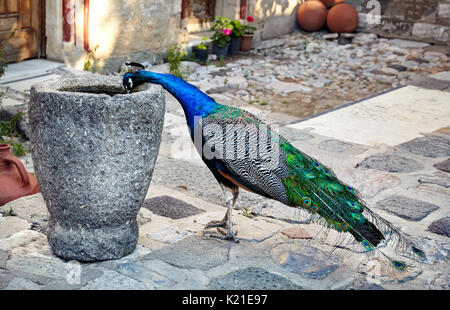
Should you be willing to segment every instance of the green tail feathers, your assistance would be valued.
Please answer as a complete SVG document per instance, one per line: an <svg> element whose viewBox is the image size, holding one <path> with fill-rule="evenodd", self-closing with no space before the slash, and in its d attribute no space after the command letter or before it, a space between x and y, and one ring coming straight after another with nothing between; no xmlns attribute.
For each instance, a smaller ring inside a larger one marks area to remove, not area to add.
<svg viewBox="0 0 450 310"><path fill-rule="evenodd" d="M290 175L282 180L291 206L303 208L323 218L329 226L340 232L348 232L368 251L374 250L385 238L385 233L395 233L400 240L408 245L411 253L423 258L425 254L406 239L407 237L389 223L368 209L358 195L355 189L338 180L332 171L307 155L301 152L287 142L281 142L280 147L286 154L287 165L290 170ZM404 270L406 267L405 263L393 260L392 263L397 270Z"/></svg>

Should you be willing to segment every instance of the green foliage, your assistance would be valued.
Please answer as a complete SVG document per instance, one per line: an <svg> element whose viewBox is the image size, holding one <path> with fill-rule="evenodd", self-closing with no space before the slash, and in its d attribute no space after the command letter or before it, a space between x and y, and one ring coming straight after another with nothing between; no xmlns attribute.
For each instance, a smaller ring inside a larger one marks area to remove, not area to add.
<svg viewBox="0 0 450 310"><path fill-rule="evenodd" d="M233 31L234 27L233 22L229 19L225 17L216 17L212 28L210 29L215 30L215 34L211 37L212 43L220 47L224 47L231 41L231 37L230 35ZM223 32L229 30L230 34L227 34Z"/></svg>
<svg viewBox="0 0 450 310"><path fill-rule="evenodd" d="M10 120L6 120L0 121L0 144L10 144L12 148L13 153L18 156L24 156L28 151L20 142L15 140L14 138L19 136L17 129L19 123L22 117L23 113L19 112L13 116ZM6 55L4 49L4 44L0 44L0 76L4 75L7 66L7 62ZM3 109L2 102L8 92L9 88L4 91L0 91L0 111L4 110ZM14 37L16 29L10 33L8 39ZM2 138L6 137L7 139Z"/></svg>
<svg viewBox="0 0 450 310"><path fill-rule="evenodd" d="M220 31L216 31L212 37L211 38L212 42L220 47L225 47L231 40L231 36L225 34Z"/></svg>
<svg viewBox="0 0 450 310"><path fill-rule="evenodd" d="M198 45L197 46L198 49L206 50L207 48L206 44L205 43L207 39L206 37L202 37L202 42Z"/></svg>
<svg viewBox="0 0 450 310"><path fill-rule="evenodd" d="M306 50L307 46L309 43L309 41L308 40L304 40L303 43L302 49L305 50Z"/></svg>
<svg viewBox="0 0 450 310"><path fill-rule="evenodd" d="M10 144L10 145L15 156L24 156L29 150L23 146L21 142L17 141L18 140L14 138L20 136L17 130L18 125L22 117L23 112L19 112L13 116L10 120L0 121L0 144ZM3 137L7 137L7 139L1 138Z"/></svg>
<svg viewBox="0 0 450 310"><path fill-rule="evenodd" d="M219 63L218 67L224 67L225 65L224 56L219 56Z"/></svg>
<svg viewBox="0 0 450 310"><path fill-rule="evenodd" d="M183 79L184 75L181 69L180 65L182 60L185 53L179 46L175 46L170 48L169 47L168 53L169 73Z"/></svg>
<svg viewBox="0 0 450 310"><path fill-rule="evenodd" d="M250 211L249 213L249 208L243 208L242 210L243 216L250 218L251 216Z"/></svg>
<svg viewBox="0 0 450 310"><path fill-rule="evenodd" d="M232 30L233 30L233 22L229 19L225 17L216 17L212 28L210 29L217 31L221 31L226 28Z"/></svg>
<svg viewBox="0 0 450 310"><path fill-rule="evenodd" d="M181 70L180 66L183 55L183 53L179 47L175 46L168 49L168 53L169 73L171 74L181 78L182 77Z"/></svg>
<svg viewBox="0 0 450 310"><path fill-rule="evenodd" d="M235 20L231 22L233 27L232 30L232 36L235 37L240 37L244 35L246 27L245 26L241 24L239 20Z"/></svg>
<svg viewBox="0 0 450 310"><path fill-rule="evenodd" d="M96 52L99 46L98 44L97 46L86 55L85 61L83 69L85 71L91 71L94 73L98 72L98 67L97 60L95 56L95 52Z"/></svg>
<svg viewBox="0 0 450 310"><path fill-rule="evenodd" d="M256 32L256 27L248 25L244 25L243 28L244 26L244 30L243 30L245 34L254 34L255 30Z"/></svg>
<svg viewBox="0 0 450 310"><path fill-rule="evenodd" d="M12 207L11 206L8 212L4 214L4 217L16 216L16 215Z"/></svg>
<svg viewBox="0 0 450 310"><path fill-rule="evenodd" d="M16 114L8 121L0 121L0 136L15 137L19 136L19 134L17 130L17 126L21 119L24 112L20 112Z"/></svg>
<svg viewBox="0 0 450 310"><path fill-rule="evenodd" d="M20 142L13 142L10 145L14 154L15 155L21 157L19 156L24 156L30 151Z"/></svg>

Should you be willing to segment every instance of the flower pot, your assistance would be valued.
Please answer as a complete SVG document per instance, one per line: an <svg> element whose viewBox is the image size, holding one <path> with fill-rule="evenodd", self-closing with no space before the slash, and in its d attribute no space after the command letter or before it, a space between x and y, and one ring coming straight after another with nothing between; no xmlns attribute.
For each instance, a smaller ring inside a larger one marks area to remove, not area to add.
<svg viewBox="0 0 450 310"><path fill-rule="evenodd" d="M229 49L230 44L229 42L226 46L222 47L216 44L213 45L213 52L217 57L218 58L222 57L225 58L227 54Z"/></svg>
<svg viewBox="0 0 450 310"><path fill-rule="evenodd" d="M35 171L50 215L47 233L49 244L56 255L69 260L94 261L120 258L133 252L137 244L138 232L137 215L147 193L160 144L164 119L165 99L163 90L160 86L150 85L144 90L125 95L120 77L93 75L91 76L47 81L32 87L29 115L32 130L31 137L31 148Z"/></svg>
<svg viewBox="0 0 450 310"><path fill-rule="evenodd" d="M228 52L233 55L239 54L240 50L241 42L241 37L232 37L231 39L229 51Z"/></svg>
<svg viewBox="0 0 450 310"><path fill-rule="evenodd" d="M241 41L240 50L246 52L250 50L252 46L253 36L253 34L246 34L241 37Z"/></svg>
<svg viewBox="0 0 450 310"><path fill-rule="evenodd" d="M193 50L195 56L199 61L203 62L203 63L207 61L208 57L208 49L200 49L196 47L194 47Z"/></svg>
<svg viewBox="0 0 450 310"><path fill-rule="evenodd" d="M10 145L6 144L0 144L0 206L1 206L9 202L24 196L32 195L40 192L40 189L37 180L35 176L27 172L21 161L10 153Z"/></svg>

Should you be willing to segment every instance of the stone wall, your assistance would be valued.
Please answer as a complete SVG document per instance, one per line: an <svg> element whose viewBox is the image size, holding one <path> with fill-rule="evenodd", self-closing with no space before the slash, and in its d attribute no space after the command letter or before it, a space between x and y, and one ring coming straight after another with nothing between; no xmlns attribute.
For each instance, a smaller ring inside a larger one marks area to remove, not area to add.
<svg viewBox="0 0 450 310"><path fill-rule="evenodd" d="M90 1L89 34L89 48L93 49L98 46L94 56L98 59L98 67L102 73L118 71L123 62L129 60L145 63L156 63L161 61L166 54L169 47L178 44L184 44L188 42L189 36L186 26L181 19L182 0L97 0ZM73 13L72 38L70 42L63 42L62 25L63 21L62 12L62 0L46 1L46 11L47 57L52 60L63 61L69 66L79 69L83 68L87 53L84 48L84 13L83 0L73 0ZM295 15L299 0L247 0L247 14L255 17L255 25L258 29L255 35L255 41L274 37L292 32L297 26L295 20ZM240 0L216 0L215 16L225 16L231 19L239 18Z"/></svg>
<svg viewBox="0 0 450 310"><path fill-rule="evenodd" d="M385 37L409 39L446 45L450 45L450 0L380 0L376 1L366 0L352 0L346 2L353 2L358 8L360 20L359 31L374 32ZM375 8L371 5L376 2L380 3L381 13L381 19L379 24L370 24L370 12Z"/></svg>
<svg viewBox="0 0 450 310"><path fill-rule="evenodd" d="M168 47L187 41L187 32L181 28L181 0L154 0L150 1L120 0L96 0L90 2L89 34L90 48L93 49L98 46L94 56L99 60L98 65L102 72L118 71L122 63L127 60L154 63L160 61ZM61 61L72 67L79 69L83 68L87 53L84 49L83 42L84 25L83 20L83 0L74 0L75 23L72 27L73 38L71 42L62 42L62 0L46 1L47 27L47 57L54 60Z"/></svg>
<svg viewBox="0 0 450 310"><path fill-rule="evenodd" d="M248 6L248 15L252 15L255 19L255 23L258 29L255 35L255 41L268 39L287 34L293 31L297 28L296 17L297 8L302 1L296 0L250 0Z"/></svg>

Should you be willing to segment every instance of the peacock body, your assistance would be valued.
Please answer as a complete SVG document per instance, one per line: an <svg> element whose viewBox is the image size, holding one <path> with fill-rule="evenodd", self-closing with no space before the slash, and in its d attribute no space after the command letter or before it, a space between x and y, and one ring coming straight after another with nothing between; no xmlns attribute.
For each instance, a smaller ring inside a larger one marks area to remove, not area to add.
<svg viewBox="0 0 450 310"><path fill-rule="evenodd" d="M236 107L221 105L195 87L174 76L146 71L125 74L123 80L125 88L129 91L143 83L150 82L159 84L176 97L183 107L192 139L203 160L224 190L228 211L223 221L211 223L208 227L226 226L228 230L227 238L234 239L232 228L231 211L238 197L238 189L242 188L268 198L276 200L291 207L303 209L321 218L323 223L339 232L347 232L369 252L375 250L387 234L394 235L402 246L408 248L410 252L420 257L424 256L423 252L413 245L409 238L385 220L370 210L360 197L355 189L339 180L331 169L294 147L283 137L274 131L269 126L252 114ZM406 267L403 262L392 260L394 267L402 271Z"/></svg>

